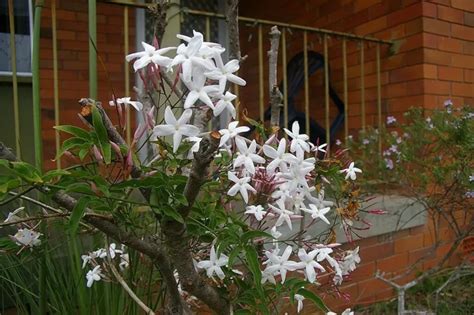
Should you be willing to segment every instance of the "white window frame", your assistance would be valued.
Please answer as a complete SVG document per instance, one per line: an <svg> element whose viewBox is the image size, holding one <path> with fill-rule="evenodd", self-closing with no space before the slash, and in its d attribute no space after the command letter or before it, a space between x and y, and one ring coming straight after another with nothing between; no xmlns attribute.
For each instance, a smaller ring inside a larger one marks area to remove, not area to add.
<svg viewBox="0 0 474 315"><path fill-rule="evenodd" d="M28 1L29 18L30 38L31 62L32 64L33 50L33 7L32 2L35 0L30 0L32 1ZM16 72L17 77L32 77L32 72ZM0 69L0 76L6 76L4 77L13 76L13 72L11 71L1 71Z"/></svg>

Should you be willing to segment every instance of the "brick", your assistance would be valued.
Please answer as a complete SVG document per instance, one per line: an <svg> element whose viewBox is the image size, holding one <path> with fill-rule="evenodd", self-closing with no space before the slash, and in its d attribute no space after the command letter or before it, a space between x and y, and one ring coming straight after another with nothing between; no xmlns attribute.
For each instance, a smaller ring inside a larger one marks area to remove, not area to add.
<svg viewBox="0 0 474 315"><path fill-rule="evenodd" d="M452 63L452 57L453 57L451 53L441 51L432 49L425 49L424 52L424 57L425 63L431 64L442 65L451 65Z"/></svg>
<svg viewBox="0 0 474 315"><path fill-rule="evenodd" d="M451 35L451 24L448 22L443 21L434 19L432 18L423 18L423 28L425 32L443 35L447 36Z"/></svg>
<svg viewBox="0 0 474 315"><path fill-rule="evenodd" d="M464 23L467 27L468 26L474 27L474 13L466 12L464 12Z"/></svg>
<svg viewBox="0 0 474 315"><path fill-rule="evenodd" d="M470 0L451 0L451 3L452 7L463 10L467 11L474 12L474 1Z"/></svg>
<svg viewBox="0 0 474 315"><path fill-rule="evenodd" d="M451 34L453 37L471 41L474 41L474 28L472 27L454 24L452 24L451 27L452 30Z"/></svg>
<svg viewBox="0 0 474 315"><path fill-rule="evenodd" d="M430 259L435 258L436 254L434 248L432 247L425 247L419 249L410 251L409 254L409 261L408 261L410 265L418 264L426 260Z"/></svg>
<svg viewBox="0 0 474 315"><path fill-rule="evenodd" d="M420 234L418 235L414 235L395 240L394 249L394 250L396 254L406 252L413 250L416 250L422 248L423 244L423 236L424 235Z"/></svg>
<svg viewBox="0 0 474 315"><path fill-rule="evenodd" d="M456 96L474 97L474 84L470 83L459 83L456 82L452 83L452 94Z"/></svg>
<svg viewBox="0 0 474 315"><path fill-rule="evenodd" d="M464 23L464 13L462 10L458 10L450 7L440 6L438 6L438 15L437 15L440 20L442 20L455 23L462 24Z"/></svg>
<svg viewBox="0 0 474 315"><path fill-rule="evenodd" d="M424 1L422 3L422 8L423 16L432 17L437 17L438 7L436 4Z"/></svg>
<svg viewBox="0 0 474 315"><path fill-rule="evenodd" d="M452 66L462 68L474 69L474 56L469 55L465 55L455 54L457 55L453 55L452 62Z"/></svg>
<svg viewBox="0 0 474 315"><path fill-rule="evenodd" d="M404 252L404 253L394 255L383 259L377 260L376 267L379 270L383 272L399 272L404 269L408 268L408 252Z"/></svg>
<svg viewBox="0 0 474 315"><path fill-rule="evenodd" d="M392 242L388 243L380 244L368 247L361 247L360 250L360 256L362 260L363 261L368 262L376 260L382 257L386 257L392 255L394 251L394 247Z"/></svg>
<svg viewBox="0 0 474 315"><path fill-rule="evenodd" d="M384 29L387 27L387 19L386 15L381 17L363 24L359 26L354 29L354 33L364 35L371 34Z"/></svg>
<svg viewBox="0 0 474 315"><path fill-rule="evenodd" d="M474 83L474 70L468 69L464 69L464 78L465 82L467 82Z"/></svg>
<svg viewBox="0 0 474 315"><path fill-rule="evenodd" d="M394 70L390 72L390 81L391 83L395 82L399 82L412 80L422 78L437 78L437 67L433 65L419 64L420 65L415 65Z"/></svg>
<svg viewBox="0 0 474 315"><path fill-rule="evenodd" d="M470 55L474 55L474 42L465 41L463 44L463 54Z"/></svg>
<svg viewBox="0 0 474 315"><path fill-rule="evenodd" d="M438 77L440 80L457 81L464 81L464 72L462 68L458 68L442 66L438 66Z"/></svg>
<svg viewBox="0 0 474 315"><path fill-rule="evenodd" d="M358 283L358 289L359 295L356 300L355 302L358 303L366 303L368 299L369 300L375 300L376 293L385 290L390 289L390 286L381 280L373 278Z"/></svg>
<svg viewBox="0 0 474 315"><path fill-rule="evenodd" d="M422 16L423 12L422 11L422 6L421 2L418 2L414 4L404 8L400 10L397 10L387 15L387 18L388 26L393 26L397 25L416 19L421 16Z"/></svg>
<svg viewBox="0 0 474 315"><path fill-rule="evenodd" d="M447 37L443 37L439 36L438 46L437 48L442 51L445 51L459 53L463 53L464 48L463 43L461 40Z"/></svg>
<svg viewBox="0 0 474 315"><path fill-rule="evenodd" d="M425 80L424 83L424 89L423 93L427 94L446 95L450 95L451 93L451 84L450 82L435 80Z"/></svg>

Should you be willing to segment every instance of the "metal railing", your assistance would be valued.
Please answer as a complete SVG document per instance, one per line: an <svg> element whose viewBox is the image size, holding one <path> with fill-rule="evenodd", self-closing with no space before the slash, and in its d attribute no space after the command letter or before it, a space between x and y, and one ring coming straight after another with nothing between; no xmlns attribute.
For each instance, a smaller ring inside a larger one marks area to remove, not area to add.
<svg viewBox="0 0 474 315"><path fill-rule="evenodd" d="M377 125L382 126L382 102L380 73L381 69L381 46L392 45L392 42L371 37L357 35L318 28L239 16L239 22L254 25L257 34L258 54L258 78L257 82L258 90L257 98L259 119L263 122L265 109L264 62L264 27L276 25L282 29L281 42L281 73L284 95L288 94L287 61L287 41L288 33L302 32L304 61L304 96L305 128L308 135L310 128L310 90L308 67L308 36L315 34L322 37L322 47L324 58L330 61L329 50L329 37L341 40L342 70L342 93L345 106L344 137L349 136L348 111L351 100L348 95L348 42L355 42L359 44L360 62L360 100L361 128L366 128L365 61L365 47L367 43L375 44ZM53 67L53 87L54 121L57 126L61 123L61 119L59 104L60 98L58 64L58 52L56 0L51 0L49 8L44 7L44 0L36 0L34 9L33 54L32 70L33 78L33 106L35 150L35 162L38 167L42 167L41 109L39 71L39 45L42 9L49 9L51 14L51 32ZM96 45L97 35L96 24L97 26L96 0L89 0L88 25L89 49L89 93L94 99L97 95L97 50ZM15 36L14 23L13 0L8 0L11 50L13 102L14 112L15 148L18 156L21 156L18 95L18 86L16 68ZM130 52L129 36L129 8L136 8L145 9L149 5L125 0L105 0L101 2L123 6L123 27L124 57ZM324 122L327 144L331 143L330 132L329 62L324 63ZM205 18L205 38L210 39L210 31L211 19L225 19L224 15L215 13L192 10L183 8L181 14ZM127 96L130 92L129 65L124 62L124 91ZM127 110L126 117L126 138L130 143L131 133L131 115ZM284 124L288 126L288 98L284 96ZM60 134L55 133L55 149L59 153L60 141ZM237 112L239 112L239 87L234 85L234 90L237 96ZM61 162L58 158L56 166L61 168ZM243 68L248 65L244 63Z"/></svg>

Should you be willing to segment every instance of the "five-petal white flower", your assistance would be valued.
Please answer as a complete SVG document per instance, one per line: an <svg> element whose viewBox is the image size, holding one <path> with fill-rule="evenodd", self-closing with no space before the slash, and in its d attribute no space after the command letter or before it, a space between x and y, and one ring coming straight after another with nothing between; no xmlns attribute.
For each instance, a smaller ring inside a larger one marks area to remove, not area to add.
<svg viewBox="0 0 474 315"><path fill-rule="evenodd" d="M255 153L257 144L254 139L247 148L245 141L241 138L236 138L236 143L238 150L238 155L233 164L234 168L241 166L245 166L245 170L251 174L255 174L255 167L254 163L265 163L265 159L257 154Z"/></svg>
<svg viewBox="0 0 474 315"><path fill-rule="evenodd" d="M310 147L307 141L309 140L309 136L305 134L300 134L300 127L298 121L295 121L292 125L292 129L291 131L286 128L284 128L285 133L292 138L290 149L291 152L303 151L308 152L310 151Z"/></svg>
<svg viewBox="0 0 474 315"><path fill-rule="evenodd" d="M251 206L247 206L246 209L245 214L250 214L254 215L257 221L261 221L267 213L261 205L253 206L255 205L249 205Z"/></svg>
<svg viewBox="0 0 474 315"><path fill-rule="evenodd" d="M212 246L210 252L210 259L208 260L204 260L197 263L197 267L202 269L206 269L206 273L208 277L213 277L214 273L218 276L221 280L225 278L225 275L221 267L227 265L228 263L228 258L227 256L223 254L217 255L214 246Z"/></svg>
<svg viewBox="0 0 474 315"><path fill-rule="evenodd" d="M316 263L315 258L318 253L318 249L315 249L307 253L305 249L301 248L300 248L298 252L298 256L300 260L299 266L297 267L302 268L304 268L305 275L307 280L311 283L314 283L316 280L316 275L315 269L317 269L323 272L325 271L324 267L317 262Z"/></svg>
<svg viewBox="0 0 474 315"><path fill-rule="evenodd" d="M271 146L266 144L263 146L263 150L264 154L272 160L267 166L266 169L269 173L274 173L276 168L278 167L282 172L287 171L287 164L283 158L285 154L286 148L286 141L283 137L279 142L277 150Z"/></svg>
<svg viewBox="0 0 474 315"><path fill-rule="evenodd" d="M315 219L319 218L325 222L325 223L330 224L329 220L325 217L325 214L329 212L331 208L327 207L320 209L314 204L309 204L310 209L304 208L300 208L305 212L310 213L311 217L314 219Z"/></svg>
<svg viewBox="0 0 474 315"><path fill-rule="evenodd" d="M165 111L164 117L166 124L162 125L155 126L154 131L155 136L162 136L173 135L173 150L174 154L177 151L180 144L183 136L193 137L199 135L199 128L193 125L186 124L190 119L192 115L192 110L186 109L177 121L170 107L168 106Z"/></svg>
<svg viewBox="0 0 474 315"><path fill-rule="evenodd" d="M238 178L235 174L234 172L228 172L228 179L235 183L229 190L227 193L230 196L235 196L239 191L245 203L246 203L247 205L249 196L248 195L248 191L250 191L256 193L256 191L249 183L251 179L250 177L246 177Z"/></svg>
<svg viewBox="0 0 474 315"><path fill-rule="evenodd" d="M341 170L340 173L341 173L345 172L346 174L345 178L346 180L349 178L352 180L356 180L356 173L362 173L362 170L358 168L355 167L355 163L353 162L351 162L348 168Z"/></svg>
<svg viewBox="0 0 474 315"><path fill-rule="evenodd" d="M217 66L216 68L212 70L205 73L207 77L213 80L219 80L219 87L221 91L225 90L226 82L229 81L238 85L242 86L246 86L246 81L232 73L239 71L239 60L235 59L228 61L224 66L222 58L219 54L214 57L216 62Z"/></svg>
<svg viewBox="0 0 474 315"><path fill-rule="evenodd" d="M173 47L169 47L160 49L157 50L155 47L144 42L141 43L145 51L133 53L126 56L126 60L129 61L138 58L133 65L135 72L145 67L152 62L159 66L167 67L172 63L172 59L162 55L177 48Z"/></svg>
<svg viewBox="0 0 474 315"><path fill-rule="evenodd" d="M11 239L16 242L17 245L30 247L37 246L41 244L41 240L39 239L42 234L27 228L23 228L25 229L19 229L15 235L11 236Z"/></svg>
<svg viewBox="0 0 474 315"><path fill-rule="evenodd" d="M101 267L102 266L98 265L94 267L94 269L88 271L88 272L86 275L87 283L87 287L91 287L95 281L100 281L102 276L101 271Z"/></svg>
<svg viewBox="0 0 474 315"><path fill-rule="evenodd" d="M129 105L136 109L137 111L141 111L143 109L143 105L141 102L135 101L131 101L131 97L125 97L121 98L117 98L115 101L109 101L109 105L111 106L115 106L115 102L118 104L123 105Z"/></svg>
<svg viewBox="0 0 474 315"><path fill-rule="evenodd" d="M228 91L224 94L219 95L220 99L219 100L216 104L213 111L214 116L218 116L226 109L228 109L232 117L234 120L236 116L236 112L235 108L232 103L233 100L236 99L236 95L233 94Z"/></svg>
<svg viewBox="0 0 474 315"><path fill-rule="evenodd" d="M220 135L221 133L220 146L221 146L227 142L229 140L235 138L240 137L239 134L242 133L247 132L251 129L247 126L243 126L237 127L239 123L238 121L232 121L234 122L230 122L227 128L228 129L223 129L219 130Z"/></svg>

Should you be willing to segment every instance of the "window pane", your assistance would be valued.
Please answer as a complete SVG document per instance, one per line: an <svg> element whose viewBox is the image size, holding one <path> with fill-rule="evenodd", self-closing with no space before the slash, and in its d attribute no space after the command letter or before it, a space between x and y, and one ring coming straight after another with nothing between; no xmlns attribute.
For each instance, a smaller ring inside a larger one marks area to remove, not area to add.
<svg viewBox="0 0 474 315"><path fill-rule="evenodd" d="M31 48L30 27L29 4L29 0L13 0L14 10L16 60L17 72L31 72ZM11 71L10 33L8 9L8 0L0 0L0 71Z"/></svg>

